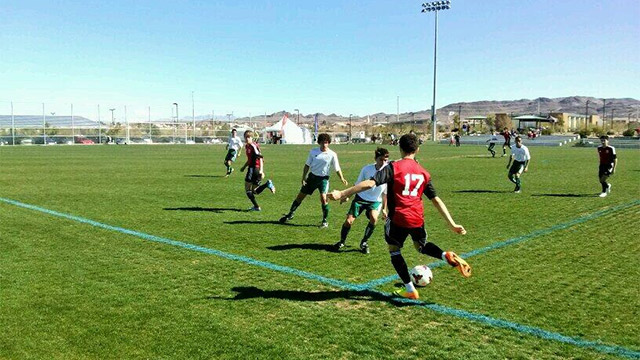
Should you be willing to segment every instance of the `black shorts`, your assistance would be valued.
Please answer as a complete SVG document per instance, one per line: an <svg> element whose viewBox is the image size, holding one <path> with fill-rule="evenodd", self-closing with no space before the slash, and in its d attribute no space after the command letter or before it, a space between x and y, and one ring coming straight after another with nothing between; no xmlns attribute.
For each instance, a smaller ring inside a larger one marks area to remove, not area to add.
<svg viewBox="0 0 640 360"><path fill-rule="evenodd" d="M599 177L604 176L610 176L612 171L613 171L613 164L600 164L599 167Z"/></svg>
<svg viewBox="0 0 640 360"><path fill-rule="evenodd" d="M510 147L510 140L506 140L503 145L503 147Z"/></svg>
<svg viewBox="0 0 640 360"><path fill-rule="evenodd" d="M402 248L406 238L410 235L413 241L418 243L422 246L426 245L427 239L427 234L424 226L415 228L406 228L397 226L393 224L388 217L385 224L385 240L387 244L396 246Z"/></svg>
<svg viewBox="0 0 640 360"><path fill-rule="evenodd" d="M251 183L255 185L259 185L262 179L262 176L259 169L254 167L247 168L247 172L245 178L245 182Z"/></svg>

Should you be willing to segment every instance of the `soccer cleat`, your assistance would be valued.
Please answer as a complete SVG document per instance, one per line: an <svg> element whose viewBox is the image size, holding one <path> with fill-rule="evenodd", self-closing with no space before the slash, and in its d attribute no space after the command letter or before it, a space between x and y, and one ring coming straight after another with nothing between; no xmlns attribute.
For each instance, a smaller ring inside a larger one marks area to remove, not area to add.
<svg viewBox="0 0 640 360"><path fill-rule="evenodd" d="M328 228L328 222L325 220L324 219L318 227L321 228Z"/></svg>
<svg viewBox="0 0 640 360"><path fill-rule="evenodd" d="M417 291L417 290L413 292L409 292L405 289L399 289L395 291L394 290L394 294L399 297L403 297L404 298L417 300L419 298L419 294Z"/></svg>
<svg viewBox="0 0 640 360"><path fill-rule="evenodd" d="M360 249L363 254L369 254L370 252L370 250L367 242L362 242L360 245Z"/></svg>
<svg viewBox="0 0 640 360"><path fill-rule="evenodd" d="M279 220L279 221L281 224L285 224L286 222L291 220L292 218L293 220L293 215L291 214L284 214Z"/></svg>
<svg viewBox="0 0 640 360"><path fill-rule="evenodd" d="M338 252L343 248L345 247L345 243L341 241L339 241L333 245L335 251Z"/></svg>
<svg viewBox="0 0 640 360"><path fill-rule="evenodd" d="M255 212L261 211L261 208L259 207L251 207L248 211L252 212L253 211L257 211Z"/></svg>
<svg viewBox="0 0 640 360"><path fill-rule="evenodd" d="M606 191L607 194L611 193L611 189L612 185L610 184L608 184Z"/></svg>
<svg viewBox="0 0 640 360"><path fill-rule="evenodd" d="M606 197L608 195L607 192L604 192L598 195L600 196L598 197L602 198Z"/></svg>
<svg viewBox="0 0 640 360"><path fill-rule="evenodd" d="M273 180L268 180L266 186L267 184L267 187L274 195L276 191L276 189L272 181Z"/></svg>
<svg viewBox="0 0 640 360"><path fill-rule="evenodd" d="M445 254L445 258L448 263L452 266L456 267L465 278L471 277L471 268L466 261L452 251L446 251Z"/></svg>
<svg viewBox="0 0 640 360"><path fill-rule="evenodd" d="M521 191L519 188L518 190L514 190L514 193L518 194L522 192Z"/></svg>

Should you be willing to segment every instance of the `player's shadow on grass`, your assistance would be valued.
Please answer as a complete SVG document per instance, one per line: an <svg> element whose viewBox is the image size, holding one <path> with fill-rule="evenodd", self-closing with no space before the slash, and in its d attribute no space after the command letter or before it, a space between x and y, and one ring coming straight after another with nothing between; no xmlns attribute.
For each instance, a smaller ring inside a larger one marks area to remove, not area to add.
<svg viewBox="0 0 640 360"><path fill-rule="evenodd" d="M184 175L185 177L200 178L221 178L225 176L221 175Z"/></svg>
<svg viewBox="0 0 640 360"><path fill-rule="evenodd" d="M333 245L327 244L316 244L310 243L312 244L286 244L267 247L267 249L276 251L291 250L296 249L311 250L333 252L338 252ZM360 252L360 250L354 249L343 250L345 249L339 251L342 252Z"/></svg>
<svg viewBox="0 0 640 360"><path fill-rule="evenodd" d="M179 207L175 208L165 208L162 210L173 211L183 211L206 212L212 212L216 213L231 212L248 212L248 210L235 208L213 208L193 207Z"/></svg>
<svg viewBox="0 0 640 360"><path fill-rule="evenodd" d="M507 191L489 190L460 190L456 191L453 191L453 193L496 193L500 194L505 193L511 193L514 191Z"/></svg>
<svg viewBox="0 0 640 360"><path fill-rule="evenodd" d="M563 193L546 193L542 194L533 194L530 196L534 196L538 197L542 196L547 197L574 197L572 198L579 197L598 197L598 194L583 194Z"/></svg>
<svg viewBox="0 0 640 360"><path fill-rule="evenodd" d="M381 301L388 302L397 306L408 306L423 305L430 304L426 302L422 303L403 302L402 299L376 291L368 290L362 290L358 291L352 290L322 291L317 291L279 290L264 290L251 286L247 287L235 287L231 290L237 293L234 298L225 298L214 296L206 297L210 299L243 300L256 298L271 299L277 299L299 301L312 301L317 302L341 299L368 301Z"/></svg>
<svg viewBox="0 0 640 360"><path fill-rule="evenodd" d="M240 220L236 221L226 221L223 223L233 225L256 224L270 224L287 226L302 227L316 227L318 226L310 224L306 224L280 223L279 221L271 220L253 220L255 221L247 220Z"/></svg>

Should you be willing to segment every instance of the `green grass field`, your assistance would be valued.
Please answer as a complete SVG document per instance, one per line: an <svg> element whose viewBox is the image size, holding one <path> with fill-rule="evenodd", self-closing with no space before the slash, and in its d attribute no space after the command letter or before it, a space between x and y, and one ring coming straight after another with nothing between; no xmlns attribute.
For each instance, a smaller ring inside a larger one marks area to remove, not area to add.
<svg viewBox="0 0 640 360"><path fill-rule="evenodd" d="M307 198L289 226L276 224L299 190L302 168L310 146L264 146L266 173L278 186L275 196L267 191L257 198L264 211L250 214L239 161L231 178L224 178L224 146L104 146L0 147L0 359L396 359L595 359L640 358L640 227L640 151L618 149L619 167L612 179L613 191L607 198L598 198L597 153L594 148L530 147L533 160L523 179L523 193L514 195L506 174L507 158L488 158L485 147L423 146L417 158L432 175L434 186L457 222L468 230L466 237L452 233L428 201L424 205L429 240L461 254L484 248L468 259L475 274L468 280L449 267L434 267L434 283L421 290L421 303L401 303L388 296L400 282L395 280L362 284L395 275L383 238L383 227L380 223L370 241L371 255L355 252L367 221L363 217L354 223L345 253L327 251L337 240L348 204L331 203L330 228L318 229L321 213L317 194ZM363 165L373 162L373 145L342 146L331 146L338 153L346 178L353 183ZM409 266L434 262L406 245L404 254ZM340 186L336 175L332 176L332 188ZM389 148L394 159L399 155L397 148ZM495 245L513 238L513 244Z"/></svg>

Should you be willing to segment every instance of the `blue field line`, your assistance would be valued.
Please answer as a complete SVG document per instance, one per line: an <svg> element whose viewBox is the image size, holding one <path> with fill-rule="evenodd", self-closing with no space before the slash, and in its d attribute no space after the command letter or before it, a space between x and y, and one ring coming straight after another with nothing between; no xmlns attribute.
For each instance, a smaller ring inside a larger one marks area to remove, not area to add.
<svg viewBox="0 0 640 360"><path fill-rule="evenodd" d="M334 279L292 268L250 258L200 246L169 239L119 227L105 224L88 219L59 212L5 198L0 198L1 202L63 218L90 225L96 227L138 237L149 241L166 244L213 255L228 259L242 262L266 268L277 271L294 275L332 285L337 287L348 288L354 290L361 290L365 289L364 287Z"/></svg>
<svg viewBox="0 0 640 360"><path fill-rule="evenodd" d="M514 244L519 243L557 231L565 229L606 215L615 212L629 208L640 204L640 200L636 200L629 203L623 204L609 208L597 211L591 214L580 217L564 223L558 224L548 228L535 231L525 235L492 244L460 255L462 257L466 259L477 255L482 254ZM400 280L397 274L369 281L361 284L367 288L380 286L392 281ZM426 265L431 268L438 268L448 263L441 260Z"/></svg>
<svg viewBox="0 0 640 360"><path fill-rule="evenodd" d="M100 228L138 237L150 241L179 247L257 266L280 272L294 275L346 290L368 292L388 299L392 302L413 305L429 309L437 313L453 316L492 327L508 329L521 333L530 335L547 340L551 340L587 349L591 349L603 353L612 354L632 359L640 359L640 352L615 345L609 345L594 341L585 340L538 328L474 313L437 304L430 304L417 300L399 298L392 294L359 284L355 284L314 274L296 269L225 252L152 235L115 226L105 224L88 219L55 211L5 198L0 198L1 202L36 211Z"/></svg>

